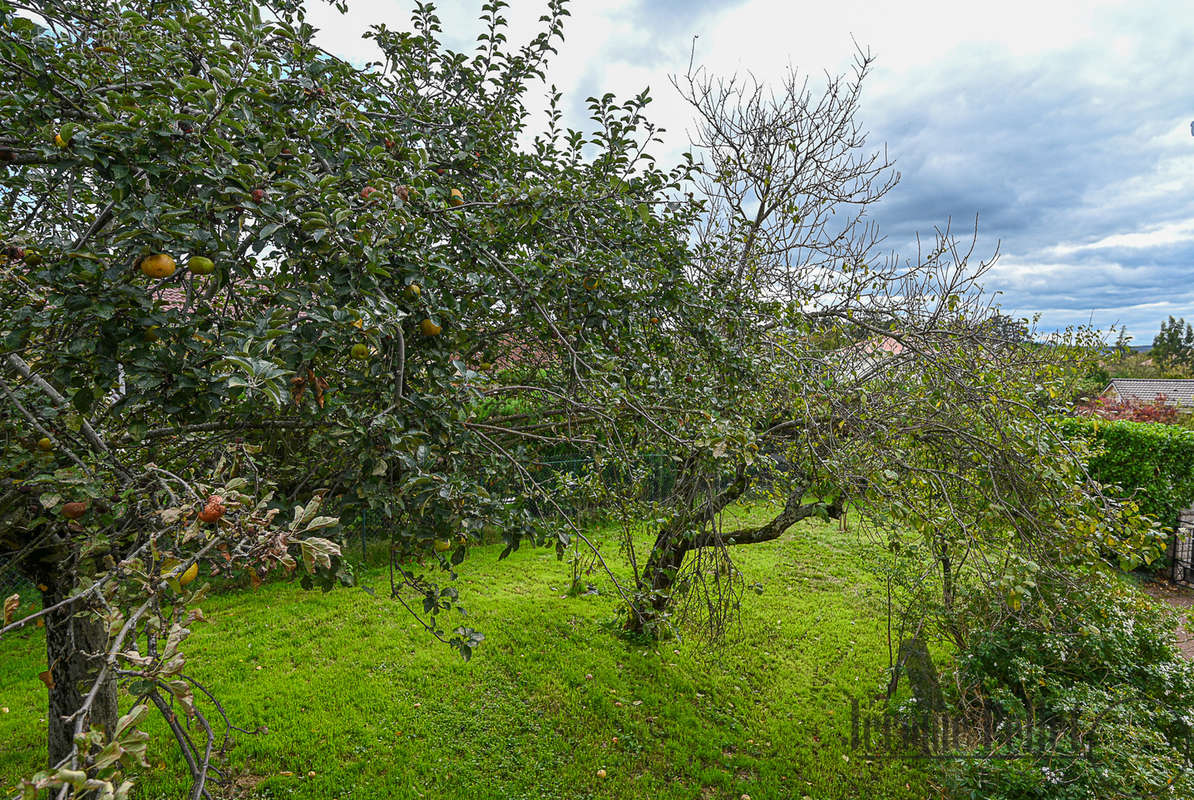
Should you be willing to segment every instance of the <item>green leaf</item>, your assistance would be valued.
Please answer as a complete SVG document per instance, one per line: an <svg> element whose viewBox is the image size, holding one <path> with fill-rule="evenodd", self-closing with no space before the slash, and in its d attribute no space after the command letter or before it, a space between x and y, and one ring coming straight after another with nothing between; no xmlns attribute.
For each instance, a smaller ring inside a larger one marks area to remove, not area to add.
<svg viewBox="0 0 1194 800"><path fill-rule="evenodd" d="M89 387L84 387L75 393L72 399L73 406L81 413L87 413L91 408L94 402L94 396L92 391Z"/></svg>

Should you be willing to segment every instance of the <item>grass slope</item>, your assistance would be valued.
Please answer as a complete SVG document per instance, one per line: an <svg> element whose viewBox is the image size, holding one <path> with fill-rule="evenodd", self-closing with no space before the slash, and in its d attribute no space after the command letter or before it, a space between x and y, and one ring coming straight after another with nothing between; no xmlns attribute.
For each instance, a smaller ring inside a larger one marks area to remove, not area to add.
<svg viewBox="0 0 1194 800"><path fill-rule="evenodd" d="M238 735L225 763L237 780L226 796L254 798L510 798L754 798L928 797L924 775L904 763L867 761L849 750L849 697L878 694L888 658L879 589L859 570L855 538L823 523L805 521L779 541L734 551L746 579L764 584L762 597L748 592L733 640L717 648L690 640L646 646L617 637L618 601L607 579L597 581L601 594L564 598L570 568L548 551L525 548L499 563L496 547L475 549L463 566L461 592L473 625L488 637L470 663L432 641L386 593L384 570L365 570L361 582L379 590L376 598L356 589L308 593L287 582L213 597L202 604L210 625L198 624L189 645L192 674L209 685L242 728L268 727L266 735ZM42 759L45 691L36 675L45 667L41 631L28 631L0 641L0 734L0 786L7 787ZM165 728L154 721L151 769L140 778L139 798L181 798L184 768L162 740ZM625 569L610 536L606 557ZM762 517L764 509L739 515Z"/></svg>

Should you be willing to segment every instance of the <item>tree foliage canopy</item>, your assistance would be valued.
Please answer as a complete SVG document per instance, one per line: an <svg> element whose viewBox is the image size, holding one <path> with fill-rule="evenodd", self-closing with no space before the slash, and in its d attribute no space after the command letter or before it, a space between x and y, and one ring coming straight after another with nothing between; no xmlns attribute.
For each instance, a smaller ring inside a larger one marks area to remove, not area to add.
<svg viewBox="0 0 1194 800"><path fill-rule="evenodd" d="M179 646L189 620L184 608L201 594L177 581L201 556L221 571L247 569L256 581L275 568L300 574L308 585L352 581L329 534L367 507L392 529L395 597L412 596L429 629L469 654L480 636L466 627L444 632L435 615L455 605L456 593L413 568L419 559L452 571L472 543L496 530L513 547L538 531L528 511L531 447L554 442L590 445L647 429L668 436L676 383L695 394L699 364L682 353L716 351L696 290L683 274L689 205L666 203L687 170L660 171L647 153L655 132L640 113L650 98L592 98L593 133L563 130L554 97L550 127L524 148L524 94L560 38L563 4L549 3L541 34L522 47L507 46L501 2L484 6L485 32L471 55L442 49L434 9L418 5L411 33L372 31L385 60L360 69L319 49L300 5L206 2L0 4L0 112L7 121L1 139L0 236L3 240L3 480L0 499L9 564L56 588L71 626L98 621L104 656L80 667L88 677L109 688L115 669L134 664L143 676L131 686L139 707L173 694L196 715ZM103 692L68 697L51 763L76 770L90 758L71 738L86 731ZM93 718L110 736L136 727ZM202 521L215 495L223 518ZM192 761L199 787L207 766ZM110 759L101 774L119 775Z"/></svg>
<svg viewBox="0 0 1194 800"><path fill-rule="evenodd" d="M1184 320L1169 316L1154 339L1150 355L1163 368L1179 368L1194 369L1194 328Z"/></svg>

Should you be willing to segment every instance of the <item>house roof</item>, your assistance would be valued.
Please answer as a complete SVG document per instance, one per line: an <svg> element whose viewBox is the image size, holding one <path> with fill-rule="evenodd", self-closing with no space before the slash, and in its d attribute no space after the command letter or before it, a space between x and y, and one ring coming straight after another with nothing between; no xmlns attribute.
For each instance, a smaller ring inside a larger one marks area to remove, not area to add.
<svg viewBox="0 0 1194 800"><path fill-rule="evenodd" d="M876 353L882 353L892 355L900 355L907 349L903 343L889 336L885 336L880 339L870 339L861 346L861 352L868 355Z"/></svg>
<svg viewBox="0 0 1194 800"><path fill-rule="evenodd" d="M185 306L186 300L186 295L184 289L171 287L172 288L163 288L156 293L156 297L160 300L165 308L173 310L181 309Z"/></svg>
<svg viewBox="0 0 1194 800"><path fill-rule="evenodd" d="M1121 399L1145 403L1153 403L1159 396L1163 396L1168 404L1188 408L1194 408L1194 379L1139 379L1117 378L1111 381L1101 394L1106 395L1113 392Z"/></svg>
<svg viewBox="0 0 1194 800"><path fill-rule="evenodd" d="M864 381L871 379L881 372L895 367L907 359L899 358L909 352L900 341L888 336L876 337L839 348L832 353L836 358L836 370L840 379Z"/></svg>

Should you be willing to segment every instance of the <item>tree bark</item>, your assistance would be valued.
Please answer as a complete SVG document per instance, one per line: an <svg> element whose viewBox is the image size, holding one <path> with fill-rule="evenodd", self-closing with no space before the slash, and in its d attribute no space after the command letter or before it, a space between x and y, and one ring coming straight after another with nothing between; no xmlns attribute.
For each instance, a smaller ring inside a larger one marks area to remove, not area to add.
<svg viewBox="0 0 1194 800"><path fill-rule="evenodd" d="M677 533L677 526L668 523L658 534L644 569L640 587L640 597L645 588L648 608L632 610L626 628L641 633L649 621L657 618L670 605L672 588L689 547Z"/></svg>
<svg viewBox="0 0 1194 800"><path fill-rule="evenodd" d="M625 628L635 632L642 632L665 612L673 601L672 591L685 557L690 551L718 545L724 546L759 543L776 539L798 521L815 514L826 506L820 503L802 504L806 488L801 486L790 494L782 511L764 525L720 533L706 531L699 533L690 532L696 522L705 523L745 492L745 481L741 478L694 513L678 516L664 526L658 534L639 583L639 597L645 597L646 607L631 609Z"/></svg>
<svg viewBox="0 0 1194 800"><path fill-rule="evenodd" d="M84 616L82 604L70 604L47 614L45 620L48 667L50 681L47 718L48 732L48 763L52 766L70 756L76 723L65 721L81 707L103 664L108 646L108 632L102 623ZM93 702L83 728L96 727L112 732L118 719L117 691L115 676L110 673L105 676ZM41 576L44 607L49 607L68 597L72 588L68 576L59 571L48 572Z"/></svg>
<svg viewBox="0 0 1194 800"><path fill-rule="evenodd" d="M746 487L744 468L740 468L736 480L720 493L686 512L677 514L660 529L638 582L636 607L630 609L625 629L636 632L642 632L667 609L671 602L671 591L685 556L695 546L690 534L693 526L711 519L720 511L740 497Z"/></svg>

